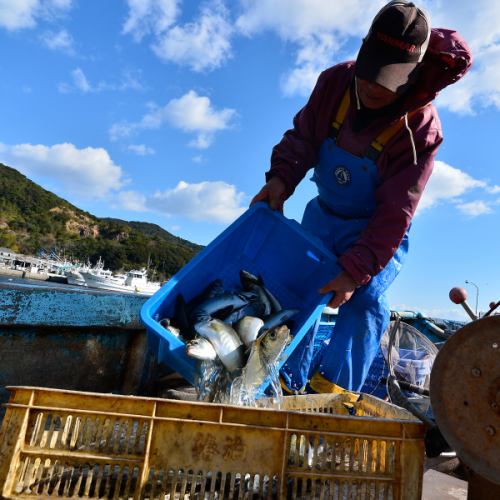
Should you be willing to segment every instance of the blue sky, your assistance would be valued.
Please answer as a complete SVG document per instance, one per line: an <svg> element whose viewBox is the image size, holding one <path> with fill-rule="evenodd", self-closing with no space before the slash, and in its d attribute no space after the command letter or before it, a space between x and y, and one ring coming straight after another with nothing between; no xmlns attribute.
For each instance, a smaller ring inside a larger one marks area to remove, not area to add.
<svg viewBox="0 0 500 500"><path fill-rule="evenodd" d="M243 211L262 184L272 148L291 124L292 117L304 103L321 69L354 56L374 14L386 2L369 0L211 0L204 2L173 0L0 0L0 94L3 115L0 124L0 161L14 167L39 184L95 215L153 222L182 237L206 245ZM420 2L430 12L433 25L453 28L461 32L472 48L476 60L472 71L458 84L444 91L437 102L446 139L438 154L435 170L413 223L409 255L404 269L388 294L393 307L416 309L443 317L461 317L463 312L448 301L448 290L455 285L467 287L474 307L476 289L464 282L470 280L479 286L479 307L484 310L490 301L499 299L500 268L499 251L500 171L498 167L497 138L500 109L500 4L485 0L453 2L453 10L445 0ZM300 220L306 201L314 195L314 186L306 178L286 206L286 216Z"/></svg>

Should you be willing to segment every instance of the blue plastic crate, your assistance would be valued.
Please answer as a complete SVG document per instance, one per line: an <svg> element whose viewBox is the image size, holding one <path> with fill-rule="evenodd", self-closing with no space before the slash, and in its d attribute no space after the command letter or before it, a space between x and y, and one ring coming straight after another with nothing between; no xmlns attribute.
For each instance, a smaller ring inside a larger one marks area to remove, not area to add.
<svg viewBox="0 0 500 500"><path fill-rule="evenodd" d="M239 272L244 269L254 274L262 276L267 287L276 297L284 308L295 308L300 311L293 319L292 340L280 360L279 368L319 317L331 295L319 295L317 290L340 272L335 256L323 246L321 242L309 234L294 220L289 220L278 212L272 210L263 202L254 205L189 262L142 306L141 316L157 352L158 363L163 363L180 374L190 383L195 382L196 362L185 354L185 343L173 335L158 323L161 318L174 316L175 300L179 293L188 302L201 293L208 283L218 278L222 279L226 291L240 287Z"/></svg>

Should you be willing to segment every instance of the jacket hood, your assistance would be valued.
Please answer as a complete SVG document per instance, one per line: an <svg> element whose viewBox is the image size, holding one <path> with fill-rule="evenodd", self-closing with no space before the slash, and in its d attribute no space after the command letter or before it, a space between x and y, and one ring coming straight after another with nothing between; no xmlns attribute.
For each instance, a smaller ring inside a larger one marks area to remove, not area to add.
<svg viewBox="0 0 500 500"><path fill-rule="evenodd" d="M408 91L407 97L403 101L403 108L407 111L423 106L436 98L439 92L450 84L454 83L464 76L472 64L472 55L468 46L458 32L449 29L433 28L431 34L428 48L422 62L422 67L414 83Z"/></svg>

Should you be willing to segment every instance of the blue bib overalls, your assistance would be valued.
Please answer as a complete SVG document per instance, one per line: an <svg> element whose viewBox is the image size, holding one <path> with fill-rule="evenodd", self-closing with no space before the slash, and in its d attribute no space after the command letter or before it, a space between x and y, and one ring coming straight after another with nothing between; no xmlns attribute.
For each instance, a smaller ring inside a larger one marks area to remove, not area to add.
<svg viewBox="0 0 500 500"><path fill-rule="evenodd" d="M338 316L329 345L325 349L316 374L309 373L313 346L313 332L307 335L291 355L282 369L281 376L285 388L293 392L302 390L313 376L322 380L321 387L328 387L328 383L350 390L359 391L362 387L372 362L378 351L381 337L388 325L390 313L385 292L399 272L408 249L408 237L405 235L395 255L383 270L371 279L369 283L357 289L349 301L339 308ZM319 239L338 256L347 251L357 240L373 214L376 207L375 192L379 182L378 170L374 160L367 157L357 157L337 146L335 137L327 137L320 149L319 160L312 179L318 186L318 196L309 202L303 215L302 226ZM316 388L311 384L312 389L322 393Z"/></svg>

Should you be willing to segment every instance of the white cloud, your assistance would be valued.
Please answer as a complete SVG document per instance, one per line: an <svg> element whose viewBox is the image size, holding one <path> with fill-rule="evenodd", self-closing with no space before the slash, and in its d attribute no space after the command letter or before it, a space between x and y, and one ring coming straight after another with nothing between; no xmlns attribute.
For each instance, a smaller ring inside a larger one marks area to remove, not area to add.
<svg viewBox="0 0 500 500"><path fill-rule="evenodd" d="M58 32L48 31L44 32L40 37L43 44L44 44L50 49L56 51L60 51L70 55L75 55L74 45L74 41L70 34L65 30L63 29Z"/></svg>
<svg viewBox="0 0 500 500"><path fill-rule="evenodd" d="M465 312L462 307L458 306L450 308L430 308L422 307L422 305L416 306L404 304L391 304L391 309L398 311L413 311L421 313L424 317L446 319L451 320L466 321L470 321L470 319Z"/></svg>
<svg viewBox="0 0 500 500"><path fill-rule="evenodd" d="M179 13L179 2L174 0L129 0L130 13L123 30L139 41L146 35L152 35L152 49L165 60L188 65L195 70L213 69L221 65L231 55L231 41L237 33L248 36L255 36L265 31L274 33L287 43L291 43L296 55L294 65L282 76L281 85L285 95L308 95L320 71L346 57L343 49L348 41L360 43L378 9L385 4L387 0L239 0L236 10L239 15L233 26L222 0L213 0L202 7L199 16L193 22L183 25L176 24ZM437 101L438 105L457 113L473 113L484 107L500 108L500 3L489 0L465 1L454 2L451 10L448 3L440 0L421 0L430 13L433 26L442 26L459 31L471 47L475 60L473 68L465 78L444 90Z"/></svg>
<svg viewBox="0 0 500 500"><path fill-rule="evenodd" d="M131 191L122 191L116 194L116 203L119 207L127 210L136 211L147 211L146 202L146 197L142 194L138 192L130 190Z"/></svg>
<svg viewBox="0 0 500 500"><path fill-rule="evenodd" d="M154 53L162 60L188 66L195 71L212 70L222 65L231 55L231 38L233 34L233 28L229 18L229 12L222 0L211 0L201 6L199 15L194 21L181 25L175 23L179 13L179 2L174 0L128 0L130 12L123 29L123 33L132 35L135 41L139 42L146 36L150 35L153 40L151 47Z"/></svg>
<svg viewBox="0 0 500 500"><path fill-rule="evenodd" d="M210 221L222 223L231 223L245 211L246 207L241 206L246 194L237 191L235 186L221 181L205 182L190 184L181 180L175 188L154 194L148 201L148 206L169 216L175 215L198 221Z"/></svg>
<svg viewBox="0 0 500 500"><path fill-rule="evenodd" d="M481 108L491 106L500 109L500 3L486 0L478 0L474 2L461 1L453 3L453 9L449 8L448 2L438 2L427 0L425 3L431 14L433 25L453 28L462 35L470 47L474 57L473 67L467 76L443 91L437 102L441 106L445 107L454 112L465 114L472 114Z"/></svg>
<svg viewBox="0 0 500 500"><path fill-rule="evenodd" d="M375 13L387 1L349 0L240 0L241 13L236 22L237 29L244 35L253 36L265 31L273 32L286 42L292 43L296 50L295 64L282 78L281 85L285 95L308 95L321 70L345 58L342 49L348 41L357 41L360 45L362 36L366 33ZM487 0L453 2L453 9L449 8L448 2L437 0L422 0L422 4L430 13L432 25L453 29L461 33L471 48L474 56L473 68L466 77L444 90L437 100L437 104L457 113L473 113L483 107L494 107L500 110L500 3Z"/></svg>
<svg viewBox="0 0 500 500"><path fill-rule="evenodd" d="M114 163L105 149L89 147L80 149L70 143L64 143L51 146L26 144L8 145L0 145L0 161L17 169L30 178L34 177L45 180L67 192L79 195L98 198L103 197L113 190L120 189L126 182L121 167Z"/></svg>
<svg viewBox="0 0 500 500"><path fill-rule="evenodd" d="M111 139L115 140L121 137L127 137L138 131L148 129L157 129L166 123L187 133L195 133L196 137L189 145L201 149L207 148L212 143L215 132L229 128L232 120L235 115L235 110L227 108L216 110L208 97L198 95L195 91L191 90L181 97L172 100L163 107L151 106L151 110L138 122L130 123L126 121L114 124L109 131Z"/></svg>
<svg viewBox="0 0 500 500"><path fill-rule="evenodd" d="M152 47L156 55L162 60L188 66L195 71L212 70L222 65L231 55L231 37L233 30L228 18L228 11L221 2L216 1L202 7L199 19L194 22L188 23L182 26L178 25L173 27L158 37Z"/></svg>
<svg viewBox="0 0 500 500"><path fill-rule="evenodd" d="M180 129L187 131L198 131L211 132L227 128L228 123L236 111L227 108L217 112L212 106L209 98L205 96L199 96L196 92L191 90L179 99L174 99L170 101L166 108L168 119L173 123L177 123Z"/></svg>
<svg viewBox="0 0 500 500"><path fill-rule="evenodd" d="M459 114L475 114L479 108L485 108L490 106L500 109L500 43L496 45L482 49L475 54L475 58L474 69L464 78L455 84L444 90L437 100L437 104Z"/></svg>
<svg viewBox="0 0 500 500"><path fill-rule="evenodd" d="M284 94L289 96L298 95L308 96L312 90L320 73L331 64L333 55L338 48L338 44L334 36L326 34L311 35L301 41L296 58L296 66L283 77L281 83L281 87Z"/></svg>
<svg viewBox="0 0 500 500"><path fill-rule="evenodd" d="M475 217L493 212L492 206L497 204L493 199L466 201L463 199L466 194L475 189L485 196L500 192L500 186L495 185L490 186L483 180L475 179L465 172L438 160L435 163L434 170L422 196L418 208L418 213L446 202L453 204L461 213L471 217Z"/></svg>
<svg viewBox="0 0 500 500"><path fill-rule="evenodd" d="M297 48L294 67L282 77L281 88L286 95L309 95L320 72L338 60L341 47L352 37L357 37L361 43L361 38L367 31L373 15L386 2L359 0L329 2L322 0L241 0L243 11L235 24L243 35L252 36L265 31L275 32L282 40L295 44Z"/></svg>
<svg viewBox="0 0 500 500"><path fill-rule="evenodd" d="M90 82L83 70L79 67L71 72L72 83L71 84L64 82L58 84L58 90L62 93L66 93L77 90L83 93L97 93L105 91L123 91L132 90L136 91L143 90L144 87L140 80L140 72L133 72L129 70L123 72L120 78L117 82L108 82L102 80L94 84Z"/></svg>
<svg viewBox="0 0 500 500"><path fill-rule="evenodd" d="M472 201L473 202L461 203L457 204L457 209L466 215L471 217L475 217L481 215L491 213L492 209L482 200Z"/></svg>
<svg viewBox="0 0 500 500"><path fill-rule="evenodd" d="M50 20L63 14L72 8L72 0L0 0L0 26L10 31L35 27L39 19Z"/></svg>
<svg viewBox="0 0 500 500"><path fill-rule="evenodd" d="M89 92L93 89L92 88L85 75L83 71L79 68L78 68L72 71L72 73L73 81L76 88L85 93Z"/></svg>
<svg viewBox="0 0 500 500"><path fill-rule="evenodd" d="M349 36L363 34L367 31L372 18L379 8L386 3L382 0L374 1L360 0L338 1L333 2L321 0L240 0L243 11L236 23L242 33L249 35L266 30L274 31L282 38L286 40L300 40L316 33L336 32L343 36Z"/></svg>
<svg viewBox="0 0 500 500"><path fill-rule="evenodd" d="M129 8L128 16L123 27L123 33L132 35L135 41L140 42L144 36L151 34L156 35L160 35L174 23L179 12L178 8L179 0L127 0Z"/></svg>
<svg viewBox="0 0 500 500"><path fill-rule="evenodd" d="M140 156L144 156L151 155L155 154L155 150L153 148L146 146L143 144L131 144L126 148L130 151L131 151Z"/></svg>
<svg viewBox="0 0 500 500"><path fill-rule="evenodd" d="M433 172L424 191L418 207L419 211L432 207L445 200L452 201L473 188L485 188L487 184L483 181L477 180L473 178L468 174L441 161L436 161Z"/></svg>

